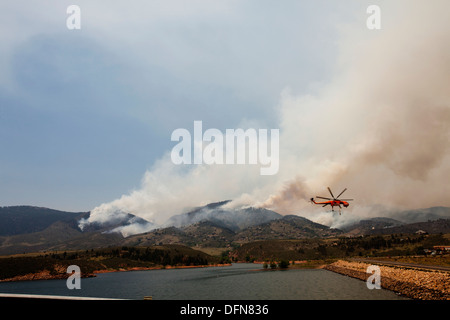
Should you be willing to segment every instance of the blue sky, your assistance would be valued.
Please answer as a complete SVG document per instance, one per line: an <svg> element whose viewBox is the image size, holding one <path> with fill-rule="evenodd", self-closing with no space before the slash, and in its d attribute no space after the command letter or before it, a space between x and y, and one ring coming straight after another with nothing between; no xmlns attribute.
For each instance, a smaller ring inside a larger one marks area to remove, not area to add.
<svg viewBox="0 0 450 320"><path fill-rule="evenodd" d="M170 133L178 127L190 128L194 120L202 120L207 126L221 129L237 127L243 120L254 121L265 127L274 127L277 123L276 107L282 90L289 87L296 92L304 92L316 82L326 81L334 60L336 24L353 14L352 9L343 10L334 3L325 1L287 1L277 4L267 1L232 1L221 4L205 1L138 1L130 5L125 1L103 2L80 1L82 29L69 31L65 26L67 1L18 1L0 6L0 20L2 24L2 85L0 89L0 188L2 205L28 204L72 210L88 210L104 201L112 200L138 185L143 174L162 154L171 148Z"/></svg>

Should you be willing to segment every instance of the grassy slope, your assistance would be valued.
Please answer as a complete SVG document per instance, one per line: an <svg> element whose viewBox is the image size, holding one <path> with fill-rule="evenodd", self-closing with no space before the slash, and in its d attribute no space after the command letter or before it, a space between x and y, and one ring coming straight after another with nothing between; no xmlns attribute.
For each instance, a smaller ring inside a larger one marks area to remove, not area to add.
<svg viewBox="0 0 450 320"><path fill-rule="evenodd" d="M249 261L256 260L260 261L275 260L312 260L336 258L343 258L355 256L369 256L373 257L388 256L409 256L422 254L424 248L429 248L435 245L449 245L450 241L447 235L438 235L421 236L413 234L400 234L398 235L370 236L351 238L306 239L296 240L276 240L258 241L244 244L234 250L230 254L235 261Z"/></svg>

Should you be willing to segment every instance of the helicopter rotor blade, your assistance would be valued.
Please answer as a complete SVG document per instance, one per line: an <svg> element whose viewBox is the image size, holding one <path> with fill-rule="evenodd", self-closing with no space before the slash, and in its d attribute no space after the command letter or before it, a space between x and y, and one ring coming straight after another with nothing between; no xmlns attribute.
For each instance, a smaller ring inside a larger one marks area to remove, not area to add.
<svg viewBox="0 0 450 320"><path fill-rule="evenodd" d="M352 201L355 199L340 199L338 200L345 201Z"/></svg>
<svg viewBox="0 0 450 320"><path fill-rule="evenodd" d="M328 203L322 206L323 207L324 207L330 204L328 204Z"/></svg>
<svg viewBox="0 0 450 320"><path fill-rule="evenodd" d="M346 187L336 198L339 198L347 189Z"/></svg>
<svg viewBox="0 0 450 320"><path fill-rule="evenodd" d="M316 196L316 198L318 198L328 200L332 200L334 199L324 197Z"/></svg>
<svg viewBox="0 0 450 320"><path fill-rule="evenodd" d="M331 196L332 194L333 199L336 199L333 194L330 188L328 187L327 186L329 193L330 191Z"/></svg>

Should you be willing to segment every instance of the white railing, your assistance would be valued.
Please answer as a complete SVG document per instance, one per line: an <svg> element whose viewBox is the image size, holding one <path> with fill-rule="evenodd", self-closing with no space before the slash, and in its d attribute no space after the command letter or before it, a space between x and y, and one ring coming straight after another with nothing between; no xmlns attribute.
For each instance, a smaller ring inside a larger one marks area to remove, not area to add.
<svg viewBox="0 0 450 320"><path fill-rule="evenodd" d="M127 300L125 299L108 298L88 297L68 296L46 295L24 294L16 294L4 293L0 293L0 298L23 298L48 299L69 300Z"/></svg>

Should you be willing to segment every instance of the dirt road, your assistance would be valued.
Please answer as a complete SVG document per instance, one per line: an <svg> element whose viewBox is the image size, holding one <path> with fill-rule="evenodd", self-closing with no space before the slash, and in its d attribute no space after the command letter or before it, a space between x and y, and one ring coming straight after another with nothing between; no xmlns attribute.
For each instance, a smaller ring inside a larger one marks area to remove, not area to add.
<svg viewBox="0 0 450 320"><path fill-rule="evenodd" d="M381 260L372 259L360 258L353 258L352 261L368 263L380 265L386 265L399 266L407 268L427 269L431 270L444 271L450 272L450 267L441 266L433 265L418 264L399 262L395 261Z"/></svg>

